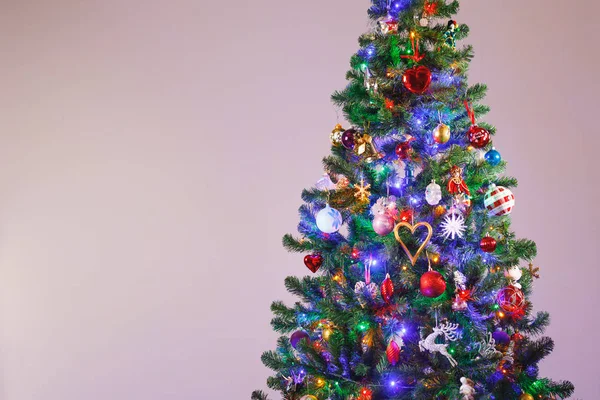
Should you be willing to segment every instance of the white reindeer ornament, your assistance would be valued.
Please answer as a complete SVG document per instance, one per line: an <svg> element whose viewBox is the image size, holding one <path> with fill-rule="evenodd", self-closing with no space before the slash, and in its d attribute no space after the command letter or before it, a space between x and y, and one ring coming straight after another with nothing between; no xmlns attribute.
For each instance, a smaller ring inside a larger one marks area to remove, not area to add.
<svg viewBox="0 0 600 400"><path fill-rule="evenodd" d="M419 345L420 351L439 352L447 358L451 365L453 367L458 365L457 361L450 355L447 349L449 343L437 344L435 341L437 337L444 335L445 339L449 341L455 341L459 338L459 334L455 331L459 328L459 324L444 323L444 324L434 327L432 333L424 339L420 340Z"/></svg>

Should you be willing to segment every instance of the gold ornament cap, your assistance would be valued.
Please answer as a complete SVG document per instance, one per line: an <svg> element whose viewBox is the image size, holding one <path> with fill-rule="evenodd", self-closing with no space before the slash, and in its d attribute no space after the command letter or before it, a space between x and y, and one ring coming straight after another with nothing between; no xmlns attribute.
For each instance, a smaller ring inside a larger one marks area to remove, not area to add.
<svg viewBox="0 0 600 400"><path fill-rule="evenodd" d="M336 125L333 130L332 133L343 132L344 130L341 124L336 124Z"/></svg>

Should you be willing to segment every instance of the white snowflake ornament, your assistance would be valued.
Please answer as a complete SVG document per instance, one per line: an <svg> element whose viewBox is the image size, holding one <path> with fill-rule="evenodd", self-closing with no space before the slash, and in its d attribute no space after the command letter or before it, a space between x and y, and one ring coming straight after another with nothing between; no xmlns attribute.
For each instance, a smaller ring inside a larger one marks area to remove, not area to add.
<svg viewBox="0 0 600 400"><path fill-rule="evenodd" d="M451 238L453 241L457 237L462 239L466 230L465 221L464 217L455 211L450 211L445 217L443 221L440 226L441 230L442 230L441 235L446 239Z"/></svg>

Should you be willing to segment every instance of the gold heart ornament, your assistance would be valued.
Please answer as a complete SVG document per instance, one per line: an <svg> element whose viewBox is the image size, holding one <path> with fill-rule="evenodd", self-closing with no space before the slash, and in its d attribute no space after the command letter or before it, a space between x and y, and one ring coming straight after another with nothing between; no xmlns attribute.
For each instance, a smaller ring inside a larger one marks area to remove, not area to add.
<svg viewBox="0 0 600 400"><path fill-rule="evenodd" d="M412 225L407 222L401 222L396 225L394 229L394 234L396 239L401 245L406 254L410 260L413 266L414 266L418 258L432 238L433 230L432 226L426 222L420 222L414 225ZM427 237L421 245L413 257L411 253L408 249L406 245L402 240L399 234L399 229L403 227L409 229L413 235L417 229L421 227L425 227L428 231Z"/></svg>

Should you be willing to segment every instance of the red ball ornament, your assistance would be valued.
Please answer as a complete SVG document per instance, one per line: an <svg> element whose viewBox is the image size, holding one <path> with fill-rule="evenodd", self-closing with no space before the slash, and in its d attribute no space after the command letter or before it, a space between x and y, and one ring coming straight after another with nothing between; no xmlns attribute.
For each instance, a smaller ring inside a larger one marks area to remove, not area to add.
<svg viewBox="0 0 600 400"><path fill-rule="evenodd" d="M512 340L517 343L524 339L524 337L520 332L516 331L511 337L511 341Z"/></svg>
<svg viewBox="0 0 600 400"><path fill-rule="evenodd" d="M443 277L439 272L435 271L429 271L421 276L420 283L420 290L423 295L430 298L434 298L438 297L444 293L446 289L446 283Z"/></svg>
<svg viewBox="0 0 600 400"><path fill-rule="evenodd" d="M402 80L405 87L411 92L415 94L423 94L429 87L432 79L431 72L428 67L422 66L411 68L405 71Z"/></svg>
<svg viewBox="0 0 600 400"><path fill-rule="evenodd" d="M382 283L380 288L382 297L385 302L389 303L394 293L394 286L389 274L387 274L385 279Z"/></svg>
<svg viewBox="0 0 600 400"><path fill-rule="evenodd" d="M316 253L316 254L309 255L305 256L304 261L304 262L306 266L311 272L316 273L320 268L323 262L323 258L321 254Z"/></svg>
<svg viewBox="0 0 600 400"><path fill-rule="evenodd" d="M480 242L480 247L482 251L489 253L491 253L495 251L497 247L497 241L493 238L489 236L485 236L487 237L482 238Z"/></svg>
<svg viewBox="0 0 600 400"><path fill-rule="evenodd" d="M468 138L471 145L476 148L483 148L489 143L490 139L490 134L487 130L476 125L472 125L468 133Z"/></svg>
<svg viewBox="0 0 600 400"><path fill-rule="evenodd" d="M386 350L386 355L389 363L393 366L394 366L399 362L401 349L400 348L398 344L393 340L391 340Z"/></svg>
<svg viewBox="0 0 600 400"><path fill-rule="evenodd" d="M514 286L510 285L502 289L498 292L497 298L497 302L500 307L506 312L511 313L517 312L523 309L525 305L525 298L523 292L519 289Z"/></svg>
<svg viewBox="0 0 600 400"><path fill-rule="evenodd" d="M395 151L400 160L404 160L408 159L413 150L409 140L408 141L402 142L397 145Z"/></svg>
<svg viewBox="0 0 600 400"><path fill-rule="evenodd" d="M412 210L410 209L405 209L407 210L403 210L399 215L399 218L401 222L406 222L411 223L413 219L414 214Z"/></svg>

